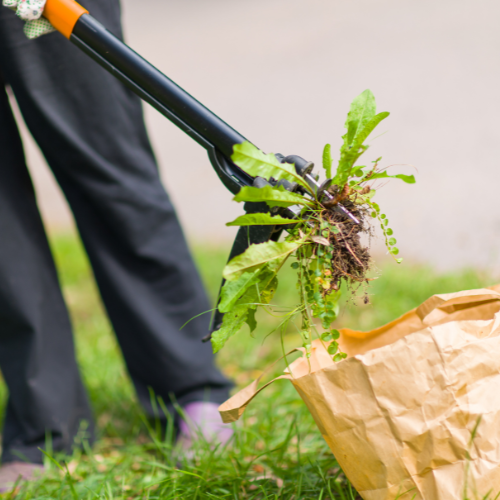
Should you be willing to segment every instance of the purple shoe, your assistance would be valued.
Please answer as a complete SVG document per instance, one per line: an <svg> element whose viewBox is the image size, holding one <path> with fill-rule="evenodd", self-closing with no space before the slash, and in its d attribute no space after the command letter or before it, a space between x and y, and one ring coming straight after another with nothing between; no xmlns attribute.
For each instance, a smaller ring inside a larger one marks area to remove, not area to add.
<svg viewBox="0 0 500 500"><path fill-rule="evenodd" d="M231 426L223 423L218 410L218 404L209 402L192 402L183 407L184 414L179 426L180 432L179 437L177 442L184 451L188 451L192 446L194 442L201 438L213 444L226 444L233 434L233 430Z"/></svg>
<svg viewBox="0 0 500 500"><path fill-rule="evenodd" d="M4 493L9 491L13 488L17 481L21 482L34 480L39 478L44 471L44 467L42 465L15 461L17 462L8 462L0 467L0 493Z"/></svg>

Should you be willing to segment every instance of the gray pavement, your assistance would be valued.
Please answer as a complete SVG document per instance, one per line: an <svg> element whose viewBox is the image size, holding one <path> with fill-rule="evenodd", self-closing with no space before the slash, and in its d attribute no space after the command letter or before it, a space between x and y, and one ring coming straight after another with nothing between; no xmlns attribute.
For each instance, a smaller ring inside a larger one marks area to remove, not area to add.
<svg viewBox="0 0 500 500"><path fill-rule="evenodd" d="M353 1L309 0L124 0L124 21L129 44L263 150L301 155L320 164L323 145L330 141L337 152L349 103L360 92L369 87L376 95L379 110L392 111L380 130L386 134L374 140L366 155L366 163L383 155L382 165L409 164L393 169L410 173L416 167L418 183L411 187L395 181L383 186L376 197L390 220L405 260L428 261L441 268L464 266L500 267L499 145L500 81L500 4L492 0L419 0L357 0ZM190 239L218 242L231 240L236 231L223 225L241 212L242 207L234 203L213 172L204 151L150 107L145 114L166 186L177 206ZM34 145L27 139L28 156L38 190L39 202L48 226L59 227L69 224L69 214Z"/></svg>

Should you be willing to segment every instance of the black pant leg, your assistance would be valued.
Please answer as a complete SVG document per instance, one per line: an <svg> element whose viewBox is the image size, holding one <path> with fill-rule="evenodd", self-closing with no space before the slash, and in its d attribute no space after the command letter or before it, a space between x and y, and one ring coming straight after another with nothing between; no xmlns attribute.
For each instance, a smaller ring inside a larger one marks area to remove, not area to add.
<svg viewBox="0 0 500 500"><path fill-rule="evenodd" d="M33 462L42 462L42 454L37 448L44 448L46 435L51 435L53 450L70 452L74 437L85 419L91 426L92 418L87 399L76 364L70 322L60 290L56 272L37 207L31 180L25 164L21 142L3 86L0 80L0 366L9 390L9 396L3 432L2 462L26 459Z"/></svg>
<svg viewBox="0 0 500 500"><path fill-rule="evenodd" d="M196 318L180 330L187 321L210 308L205 292L186 243L173 207L160 181L158 170L146 133L139 99L56 32L30 43L23 39L17 21L7 12L0 20L0 29L5 31L8 76L26 122L54 172L70 204L91 262L102 297L120 343L130 373L142 404L150 411L148 386L167 402L173 396L182 403L203 398L208 390L213 401L220 402L227 398L229 383L214 366L211 345L199 342L208 332L209 314ZM82 2L98 20L120 35L119 0L89 0Z"/></svg>

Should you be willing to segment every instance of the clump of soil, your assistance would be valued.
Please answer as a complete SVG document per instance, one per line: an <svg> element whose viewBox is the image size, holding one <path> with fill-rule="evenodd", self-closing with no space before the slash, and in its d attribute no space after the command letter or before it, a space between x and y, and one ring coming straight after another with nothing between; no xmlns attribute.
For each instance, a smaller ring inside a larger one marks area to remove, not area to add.
<svg viewBox="0 0 500 500"><path fill-rule="evenodd" d="M334 248L331 261L332 277L331 281L334 289L338 289L341 279L351 285L364 283L368 281L366 276L370 268L371 260L369 249L361 243L361 234L371 235L371 226L367 220L370 215L368 208L353 201L355 193L350 194L348 189L338 196L334 185L329 191L335 195L334 203L326 204L322 217L337 228L338 232L330 232L328 239ZM359 221L359 225L337 208L337 203L341 203L343 207L351 213Z"/></svg>

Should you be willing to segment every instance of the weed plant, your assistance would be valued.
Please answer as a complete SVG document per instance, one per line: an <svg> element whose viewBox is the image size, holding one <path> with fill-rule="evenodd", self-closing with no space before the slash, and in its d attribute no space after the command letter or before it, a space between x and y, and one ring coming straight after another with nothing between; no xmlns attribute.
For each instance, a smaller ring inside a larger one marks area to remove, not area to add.
<svg viewBox="0 0 500 500"><path fill-rule="evenodd" d="M232 161L244 171L264 183L262 187L243 187L233 199L238 202L259 203L268 209L261 213L248 213L227 224L248 228L252 226L270 226L275 230L288 229L284 241L268 241L251 245L228 263L223 272L225 280L217 309L224 314L222 324L211 336L213 351L218 352L230 337L236 334L246 323L252 332L258 327L255 314L259 306L280 319L274 330L283 334L292 326L302 338L302 345L308 358L313 337L319 338L336 363L346 358L347 354L339 350L338 339L341 333L331 326L338 316L342 285L354 287L369 283L368 274L372 263L369 248L362 243L361 235L372 235L371 221L378 220L389 253L400 264L402 260L387 217L373 200L376 193L375 184L379 179L396 178L408 183L415 183L414 175L389 175L386 169L379 168L380 157L369 166L356 164L368 147L365 141L380 122L389 116L388 112L377 113L375 99L370 90L366 90L353 100L347 117L337 170L332 178L332 161L330 144L325 146L323 154L323 165L327 178L319 186L305 167L300 175L293 164L273 154L265 154L248 142L235 145ZM289 260L297 275L297 299L277 309L272 301L278 286L278 277Z"/></svg>

